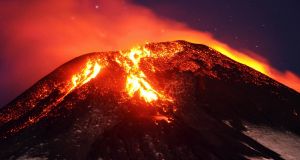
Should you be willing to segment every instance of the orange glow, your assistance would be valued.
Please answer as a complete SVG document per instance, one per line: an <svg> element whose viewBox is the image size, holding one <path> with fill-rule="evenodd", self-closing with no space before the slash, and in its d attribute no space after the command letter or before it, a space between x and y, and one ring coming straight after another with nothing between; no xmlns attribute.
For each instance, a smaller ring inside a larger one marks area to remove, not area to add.
<svg viewBox="0 0 300 160"><path fill-rule="evenodd" d="M153 116L153 120L158 121L164 121L168 123L171 123L173 119L169 117L161 115L155 115L157 116Z"/></svg>
<svg viewBox="0 0 300 160"><path fill-rule="evenodd" d="M5 69L0 80L1 86L8 86L10 92L13 92L10 98L13 98L58 66L69 60L82 54L96 51L115 50L126 49L137 44L142 44L146 41L155 42L181 40L207 45L234 60L244 64L300 92L300 80L299 76L289 71L282 72L271 66L266 59L254 57L248 52L244 52L237 50L218 40L210 33L197 30L191 28L182 23L162 18L157 15L147 8L133 4L131 1L109 0L102 0L100 9L90 8L90 2L84 1L79 5L74 0L65 0L58 3L53 0L45 0L43 1L32 1L30 4L25 2L20 5L15 5L13 1L0 1L0 15L13 15L11 16L2 16L5 23L2 28L5 33L5 46L1 53L3 60L9 62L2 64ZM131 97L138 96L147 103L153 103L160 100L169 102L173 99L168 97L150 82L148 78L140 68L140 59L145 58L159 56L152 53L142 47L137 47L128 52L123 52L122 55L115 59L126 72L126 86L124 86L126 93ZM53 104L46 107L38 117L33 117L29 119L26 125L32 124L47 115L51 109L63 101L65 97L75 89L87 83L94 78L100 73L103 64L93 59L89 60L84 68L70 77L67 81L58 98ZM45 97L50 93L51 88L48 87L41 91L37 99L30 101L33 105L25 105L35 107L38 99ZM1 122L13 120L22 115L21 110L13 117L0 117ZM156 120L162 119L166 121L168 117L164 117L156 116ZM160 53L164 56L171 53ZM151 68L151 71L155 72L155 68Z"/></svg>
<svg viewBox="0 0 300 160"><path fill-rule="evenodd" d="M96 62L89 60L86 64L86 66L81 72L76 74L72 76L72 80L73 86L71 89L71 90L76 87L79 86L83 85L90 81L92 79L96 77L100 71L101 69L100 65Z"/></svg>
<svg viewBox="0 0 300 160"><path fill-rule="evenodd" d="M282 72L271 66L267 60L258 58L251 55L260 55L235 49L223 42L218 41L211 33L193 29L183 23L172 20L159 17L152 11L144 6L139 6L128 0L101 0L101 5L97 8L90 6L92 2L82 1L79 6L77 1L69 0L65 0L58 3L53 0L46 0L42 1L36 1L29 3L24 2L20 5L15 4L14 1L0 1L0 15L12 15L10 16L2 16L5 23L2 28L5 33L5 40L6 44L1 53L3 60L9 62L3 64L3 68L8 68L1 73L0 84L7 86L12 94L8 96L11 100L42 77L58 66L69 60L82 54L97 51L106 51L127 49L137 44L142 44L146 41L151 42L155 42L179 40L184 40L209 46L234 60L244 64L300 92L300 79L298 75L287 70ZM152 97L144 100L150 102L160 98L159 94L152 88L145 87L144 81L149 84L147 78L135 73L127 79L129 83L128 87L132 88L130 95L137 93L147 95L142 97ZM76 80L76 84L81 83L80 80ZM5 88L0 86L0 90L5 90ZM127 65L132 66L130 60ZM27 75L30 70L31 76Z"/></svg>
<svg viewBox="0 0 300 160"><path fill-rule="evenodd" d="M71 79L66 83L70 83L71 85L71 87L67 87L70 85L66 85L61 91L61 95L52 103L44 108L41 113L34 117L30 117L24 124L10 131L12 133L16 132L33 124L37 122L41 119L47 116L51 110L64 100L65 97L76 88L80 87L88 82L92 79L96 77L99 73L101 69L101 67L98 63L97 60L88 60L85 67L78 73L74 74Z"/></svg>
<svg viewBox="0 0 300 160"><path fill-rule="evenodd" d="M238 55L231 51L227 49L221 47L217 45L215 46L210 46L214 49L226 56L238 62L246 65L262 73L267 74L268 74L266 66L263 63L256 60L255 59L243 54Z"/></svg>
<svg viewBox="0 0 300 160"><path fill-rule="evenodd" d="M185 27L178 27L181 29L175 31L171 27L169 34L164 35L163 40L172 39L183 39L190 42L207 45L215 50L228 57L238 62L248 66L264 74L285 85L295 90L296 91L300 92L300 77L294 73L290 71L286 71L282 72L272 67L266 59L261 57L254 53L246 52L242 52L238 50L234 49L230 47L226 44L215 39L211 34L193 30Z"/></svg>
<svg viewBox="0 0 300 160"><path fill-rule="evenodd" d="M141 98L145 100L145 102L150 103L159 99L159 98L162 100L173 101L169 98L168 98L154 89L153 88L147 81L147 78L143 71L141 70L139 65L142 58L149 57L151 56L151 51L147 49L144 47L135 47L137 48L133 48L128 52L120 52L120 57L116 58L116 62L125 69L126 73L127 73L126 86L126 91L130 97L133 97L137 92Z"/></svg>

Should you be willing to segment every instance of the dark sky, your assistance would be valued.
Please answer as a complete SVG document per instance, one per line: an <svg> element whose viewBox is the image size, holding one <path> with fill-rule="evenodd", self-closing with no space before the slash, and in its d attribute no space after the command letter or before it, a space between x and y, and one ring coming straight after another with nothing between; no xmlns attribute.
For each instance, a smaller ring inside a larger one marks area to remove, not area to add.
<svg viewBox="0 0 300 160"><path fill-rule="evenodd" d="M135 0L135 3L147 6L160 16L177 20L186 23L192 28L213 33L216 38L232 46L233 48L250 50L261 55L269 60L272 65L281 70L290 70L300 75L300 67L299 63L300 57L300 1L292 0L285 1L281 0Z"/></svg>

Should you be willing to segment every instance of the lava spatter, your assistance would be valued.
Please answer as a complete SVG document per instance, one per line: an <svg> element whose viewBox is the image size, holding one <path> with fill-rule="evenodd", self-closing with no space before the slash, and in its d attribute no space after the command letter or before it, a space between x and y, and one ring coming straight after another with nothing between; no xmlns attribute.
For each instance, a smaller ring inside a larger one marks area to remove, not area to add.
<svg viewBox="0 0 300 160"><path fill-rule="evenodd" d="M128 51L120 51L120 55L116 57L115 61L122 67L123 67L127 75L126 79L126 83L125 90L129 97L132 98L137 95L142 100L154 107L158 107L162 110L159 110L165 113L170 110L165 108L170 106L174 101L172 98L166 95L162 92L155 89L150 83L147 77L140 67L141 59L146 58L153 58L170 57L176 53L180 50L175 47L173 48L177 49L170 52L166 51L167 50L162 50L163 52L152 53L151 51L144 46L135 47ZM164 121L171 124L172 118L173 117L169 116L160 114L158 110L155 116L154 114L152 117L155 122L160 121ZM155 67L151 65L148 69L152 72L155 72ZM158 104L157 101L163 102L168 104L166 105Z"/></svg>
<svg viewBox="0 0 300 160"><path fill-rule="evenodd" d="M26 120L22 125L17 126L8 132L13 133L14 133L31 125L32 124L36 123L40 120L48 115L51 110L64 100L65 97L75 89L87 83L98 75L101 69L101 67L99 63L98 65L98 60L90 59L87 62L85 67L78 73L74 74L69 82L68 81L69 84L64 87L64 88L60 90L61 94L50 104L43 108L43 109L40 114L28 118L27 122Z"/></svg>
<svg viewBox="0 0 300 160"><path fill-rule="evenodd" d="M165 121L170 123L172 118L160 113L166 113L174 108L173 103L174 99L167 95L162 91L157 89L152 85L147 76L143 71L140 66L142 58L144 60L171 57L183 49L178 43L171 43L172 47L167 49L162 46L157 46L159 51L155 51L155 46L151 51L145 46L139 46L127 51L119 51L114 59L125 72L126 77L125 80L125 86L118 86L123 89L128 96L128 100L129 100L135 97L139 97L140 101L145 103L146 106L158 108L156 114L148 114L156 121ZM41 111L37 114L28 117L21 126L17 124L9 133L14 133L31 125L36 123L46 116L59 104L64 101L65 97L75 90L81 87L97 77L103 68L110 65L111 61L106 60L110 55L105 56L92 56L84 63L84 67L76 71L65 81L58 82L54 84L55 87L51 90L48 86L46 94L38 94L40 97L35 97L37 101L33 101L29 105L33 108L41 101L48 98L53 92L58 92L55 98L51 98L50 102L43 105ZM11 121L21 116L15 112L10 112L12 113L0 117L3 123ZM156 72L154 67L150 62L151 66L147 69L151 72Z"/></svg>
<svg viewBox="0 0 300 160"><path fill-rule="evenodd" d="M128 159L132 158L139 159L235 159L259 158L274 159L281 159L279 155L255 141L243 131L251 124L259 124L276 130L280 129L286 133L300 133L299 106L299 93L246 66L236 62L229 58L204 45L190 43L183 41L152 43L125 51L101 52L87 54L79 57L63 65L42 79L11 103L0 110L0 159L44 158L55 159Z"/></svg>
<svg viewBox="0 0 300 160"><path fill-rule="evenodd" d="M144 47L136 47L127 52L124 52L120 51L120 56L116 58L116 62L122 67L123 67L126 72L127 76L126 81L126 91L130 97L132 97L137 93L145 102L150 103L151 103L158 100L159 99L163 101L168 101L172 102L173 100L170 98L159 92L153 88L150 84L147 79L147 77L144 72L140 69L140 62L142 58L148 58L152 56L151 51Z"/></svg>

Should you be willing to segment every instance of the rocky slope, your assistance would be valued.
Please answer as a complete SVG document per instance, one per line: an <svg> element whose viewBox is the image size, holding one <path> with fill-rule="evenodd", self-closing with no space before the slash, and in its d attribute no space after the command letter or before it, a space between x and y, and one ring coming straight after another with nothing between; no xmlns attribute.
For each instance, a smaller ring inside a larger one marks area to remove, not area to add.
<svg viewBox="0 0 300 160"><path fill-rule="evenodd" d="M26 159L33 158L56 159L238 159L263 158L280 159L285 157L264 146L245 133L252 130L246 124L268 127L278 131L290 132L298 136L300 132L300 94L293 90L250 68L234 61L206 46L183 41L151 43L144 46L137 51L146 52L146 56L134 58L139 60L139 67L134 70L125 68L132 64L122 56L130 51L92 53L81 56L61 66L45 77L9 104L0 110L0 159ZM154 90L150 95L154 100L149 101L136 93L130 96L126 88L129 74L141 74L137 69L142 71L144 76L139 77L148 82ZM93 74L97 69L95 59L101 68L101 72L87 81L78 76L87 63L91 62L94 67L90 67Z"/></svg>

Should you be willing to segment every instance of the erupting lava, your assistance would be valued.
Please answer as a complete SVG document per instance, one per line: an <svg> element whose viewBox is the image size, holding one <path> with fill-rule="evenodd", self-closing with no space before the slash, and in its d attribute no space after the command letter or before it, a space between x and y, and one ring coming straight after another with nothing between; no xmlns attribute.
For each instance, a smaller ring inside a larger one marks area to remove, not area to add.
<svg viewBox="0 0 300 160"><path fill-rule="evenodd" d="M158 55L151 55L151 51L145 48L140 46L125 52L120 51L115 59L115 60L124 70L126 74L126 84L124 87L124 89L129 96L131 98L138 94L141 99L152 106L154 106L154 102L159 100L162 102L168 102L172 103L174 101L172 99L160 92L154 89L147 80L147 77L140 67L140 62L142 58L153 58L158 57ZM30 117L24 124L17 127L10 131L10 133L14 133L33 124L37 122L48 115L52 109L62 102L65 98L68 95L77 88L79 88L93 79L97 77L100 72L102 68L106 66L106 63L104 59L97 57L92 57L94 58L89 58L82 69L72 75L70 79L65 82L63 82L61 87L59 87L59 93L57 97L51 102L42 109L41 113L33 117ZM156 115L151 115L155 121L159 121L163 120L169 123L171 122L172 118L167 116L161 115L158 111ZM13 117L1 117L5 121L9 121L18 118L18 116ZM159 53L159 56L170 56L170 53L163 53ZM166 108L162 107L162 109L165 113ZM31 106L33 107L36 105L32 102ZM156 70L152 69L150 70L153 72ZM164 106L159 104L158 104L156 106ZM44 97L47 95L40 94ZM176 50L171 52L176 52Z"/></svg>
<svg viewBox="0 0 300 160"><path fill-rule="evenodd" d="M101 56L92 56L87 59L86 62L80 64L80 69L75 66L78 70L70 76L71 77L63 80L65 81L56 82L48 87L43 88L33 96L33 98L29 103L29 107L34 108L39 102L39 100L50 96L51 92L55 92L54 98L51 98L48 103L43 104L43 108L41 109L40 113L25 120L24 124L17 126L9 132L14 133L33 124L36 123L45 117L69 95L73 91L83 86L98 76L101 70L111 63L117 63L117 66L121 68L125 74L124 80L125 84L124 86L120 86L123 90L128 100L135 98L139 98L143 102L145 102L145 106L150 106L154 108L146 115L150 117L155 121L163 121L170 123L173 119L171 115L176 111L173 98L167 95L157 86L151 85L150 81L152 77L151 74L162 70L153 63L153 60L162 59L171 59L179 53L179 52L184 51L184 46L178 42L169 42L167 47L163 45L154 45L151 47L146 45L135 47L130 50L115 52L116 54ZM251 59L244 57L244 60L249 63L247 65L265 74L267 73L264 66ZM7 122L19 118L22 112L13 114L15 116L6 116L0 117L3 122ZM235 56L230 54L226 49L214 47L214 49L221 52L231 58L239 62L241 62ZM193 64L187 63L185 67L193 68ZM49 87L54 86L54 89Z"/></svg>
<svg viewBox="0 0 300 160"><path fill-rule="evenodd" d="M101 67L96 60L88 60L85 67L82 71L78 73L73 75L71 80L72 84L72 86L67 89L63 88L65 89L60 90L61 94L53 103L45 107L39 115L34 117L30 117L24 124L10 131L12 133L16 132L33 124L37 122L41 119L47 116L51 110L61 102L62 102L67 95L75 89L85 84L97 76L101 69Z"/></svg>
<svg viewBox="0 0 300 160"><path fill-rule="evenodd" d="M0 110L0 159L44 158L75 159L132 159L174 159L178 157L182 159L207 159L211 158L228 159L244 159L261 156L266 158L281 159L278 154L264 147L244 131L255 131L249 126L258 124L275 130L279 128L283 131L300 134L300 104L300 94L264 75L221 54L209 46L180 41L149 43L129 50L89 53L76 58L64 64L43 78L8 105ZM180 153L174 155L174 151Z"/></svg>
<svg viewBox="0 0 300 160"><path fill-rule="evenodd" d="M101 67L98 63L97 61L88 60L88 61L85 68L81 71L81 73L76 74L72 76L72 80L73 86L70 90L72 90L78 86L81 86L85 84L97 76L101 69Z"/></svg>
<svg viewBox="0 0 300 160"><path fill-rule="evenodd" d="M172 99L168 98L154 89L153 88L147 81L147 78L143 71L140 69L139 65L141 58L150 57L152 52L144 47L135 47L137 48L133 48L128 52L121 52L120 50L120 56L122 57L117 57L116 60L117 63L124 68L127 74L126 86L126 90L129 96L132 97L138 92L139 96L145 100L145 102L150 103L159 99L166 101L173 101Z"/></svg>
<svg viewBox="0 0 300 160"><path fill-rule="evenodd" d="M126 79L126 83L125 90L130 97L134 97L137 93L146 103L151 103L158 100L173 102L172 99L157 91L153 88L147 80L147 77L143 71L141 70L139 65L142 58L149 58L149 57L153 58L156 56L151 55L151 51L144 47L140 46L132 48L130 51L125 52L120 51L118 56L114 59L125 71L127 75ZM68 90L67 94L72 91L77 87L80 87L85 84L98 75L102 67L98 63L102 59L94 59L96 60L89 59L86 64L85 68L80 71L80 72L73 75L71 81L72 81L72 85ZM154 73L155 71L153 68L152 70Z"/></svg>
<svg viewBox="0 0 300 160"><path fill-rule="evenodd" d="M32 1L29 3L22 2L22 6L14 1L0 1L0 11L2 16L1 25L5 41L5 47L1 47L1 54L0 58L9 63L0 64L6 69L0 70L1 77L0 90L3 91L0 99L5 103L27 88L41 77L52 70L59 65L77 56L82 53L101 50L120 50L126 49L136 44L140 44L146 41L156 42L180 40L184 40L195 43L206 45L214 49L236 61L244 64L274 79L299 92L300 92L300 80L299 76L289 71L282 72L271 66L267 59L254 57L251 55L261 55L258 53L253 53L233 48L225 43L220 41L211 33L193 29L186 24L166 18L162 18L145 6L135 4L133 1L124 0L120 1L105 0L101 0L101 7L94 8L90 8L94 2L86 1L80 1L80 5L75 0L67 0L60 3L53 3L53 0L46 0L42 1ZM137 53L124 53L125 55L118 57L123 67L127 67L127 84L125 88L130 96L138 95L147 102L152 103L161 99L171 99L166 97L162 91L148 80L152 78L145 70L146 76L139 68L139 61L144 57L149 57L147 51L142 48L136 48ZM92 78L87 74L78 73L69 79L64 79L66 83L59 87L62 95L86 83ZM41 98L49 93L53 86L49 86L44 92L40 92ZM98 67L94 68L95 61L91 60L91 72L98 71ZM100 66L100 71L104 67L102 63L98 62ZM33 97L30 103L36 103ZM32 71L29 77L27 71ZM18 9L18 13L14 12ZM138 50L142 50L141 54ZM21 7L22 9L14 8Z"/></svg>

